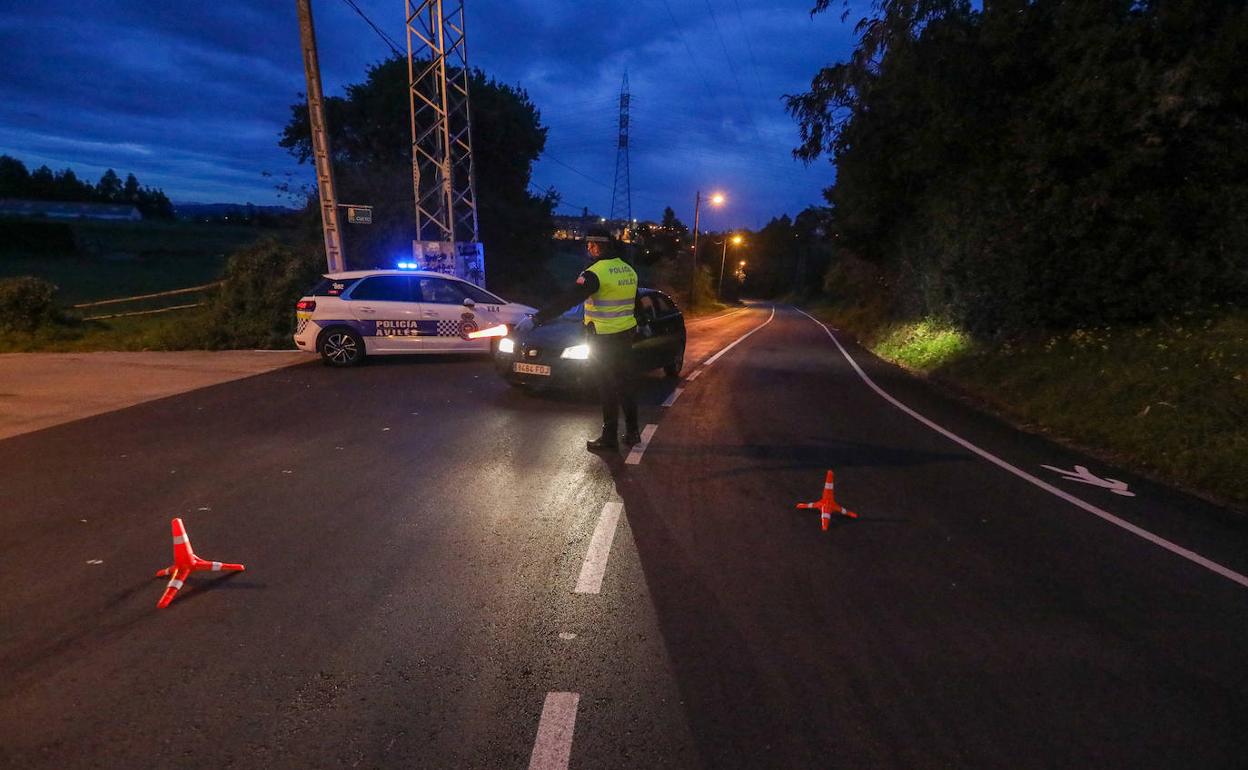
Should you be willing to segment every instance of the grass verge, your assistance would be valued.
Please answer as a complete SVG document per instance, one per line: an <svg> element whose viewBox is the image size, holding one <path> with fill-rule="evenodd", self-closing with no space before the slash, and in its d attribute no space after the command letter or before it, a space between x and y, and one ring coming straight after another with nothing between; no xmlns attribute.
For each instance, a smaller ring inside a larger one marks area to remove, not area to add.
<svg viewBox="0 0 1248 770"><path fill-rule="evenodd" d="M206 308L200 307L159 314L93 321L78 321L44 326L33 332L6 331L0 335L0 353L29 352L61 352L179 350L202 347L195 332L206 320Z"/></svg>
<svg viewBox="0 0 1248 770"><path fill-rule="evenodd" d="M852 334L875 354L950 387L1012 421L1158 479L1243 511L1248 510L1248 310L1216 307L1209 315L1191 314L1135 326L1093 328L1001 341L975 340L960 330L931 320L888 322L880 313L861 308L824 306L811 309L821 318Z"/></svg>

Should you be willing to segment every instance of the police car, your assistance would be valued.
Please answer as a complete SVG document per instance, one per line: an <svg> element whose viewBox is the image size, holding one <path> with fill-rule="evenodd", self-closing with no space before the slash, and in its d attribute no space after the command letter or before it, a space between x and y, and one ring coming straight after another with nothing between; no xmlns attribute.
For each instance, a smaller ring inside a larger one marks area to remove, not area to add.
<svg viewBox="0 0 1248 770"><path fill-rule="evenodd" d="M296 305L295 343L300 350L319 353L326 365L343 367L360 364L367 355L433 353L489 353L500 337L469 338L472 333L504 325L509 327L537 310L528 306L510 302L468 282L446 274L414 270L367 270L326 274Z"/></svg>

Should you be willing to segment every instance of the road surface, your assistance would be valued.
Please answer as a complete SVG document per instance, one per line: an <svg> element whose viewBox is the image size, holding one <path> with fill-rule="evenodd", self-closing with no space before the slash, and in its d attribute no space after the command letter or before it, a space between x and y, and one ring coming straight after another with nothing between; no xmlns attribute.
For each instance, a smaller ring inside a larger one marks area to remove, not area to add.
<svg viewBox="0 0 1248 770"><path fill-rule="evenodd" d="M532 396L504 385L482 360L396 358L341 372L312 363L203 389L0 441L0 768L429 767L433 768L950 767L1244 768L1248 755L1248 529L1243 518L1010 428L881 363L790 307L757 306L693 325L685 380L645 379L642 421L654 427L644 451L602 459L583 450L597 430L597 406L576 396ZM183 516L198 555L248 565L240 575L195 574L168 610L154 609L165 583L151 574L171 561L169 519ZM793 506L820 497L826 469L835 469L837 500L860 514L821 531L818 513Z"/></svg>

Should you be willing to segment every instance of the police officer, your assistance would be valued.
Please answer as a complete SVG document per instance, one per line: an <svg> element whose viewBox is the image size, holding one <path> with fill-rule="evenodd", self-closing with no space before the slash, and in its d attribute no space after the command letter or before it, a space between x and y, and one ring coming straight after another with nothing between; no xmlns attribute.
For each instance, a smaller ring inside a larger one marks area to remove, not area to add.
<svg viewBox="0 0 1248 770"><path fill-rule="evenodd" d="M518 323L515 329L522 333L553 319L577 304L584 302L584 323L591 349L603 413L603 425L600 437L586 443L589 451L609 451L618 449L618 412L623 409L625 424L624 445L631 446L640 442L632 345L637 325L634 313L638 282L635 270L618 256L618 245L602 229L592 229L586 237L586 254L590 265L578 277L575 285L533 316Z"/></svg>

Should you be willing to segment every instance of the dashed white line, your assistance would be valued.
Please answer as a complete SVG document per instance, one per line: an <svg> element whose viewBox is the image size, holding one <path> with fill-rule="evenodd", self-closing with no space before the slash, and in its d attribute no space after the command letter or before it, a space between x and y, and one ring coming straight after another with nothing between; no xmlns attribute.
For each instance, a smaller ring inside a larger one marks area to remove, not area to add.
<svg viewBox="0 0 1248 770"><path fill-rule="evenodd" d="M677 386L673 391L661 404L662 407L671 407L676 401L683 391L683 388Z"/></svg>
<svg viewBox="0 0 1248 770"><path fill-rule="evenodd" d="M695 380L702 374L703 370L702 368L699 368L686 377L686 382L691 382Z"/></svg>
<svg viewBox="0 0 1248 770"><path fill-rule="evenodd" d="M820 326L834 343L861 379L880 396L897 408L919 422L986 460L1051 494L1141 538L1247 588L1248 576L1243 575L1122 519L1065 491L1051 485L953 433L920 414L899 401L881 388L868 376L832 333L825 324L799 308L796 309Z"/></svg>
<svg viewBox="0 0 1248 770"><path fill-rule="evenodd" d="M641 442L632 448L625 460L626 464L634 465L639 464L646 449L658 427L657 424L649 424L642 430L641 437Z"/></svg>
<svg viewBox="0 0 1248 770"><path fill-rule="evenodd" d="M579 693L566 692L551 692L546 694L528 770L566 770L569 760L579 700Z"/></svg>
<svg viewBox="0 0 1248 770"><path fill-rule="evenodd" d="M620 501L612 501L605 504L591 539L575 588L575 593L585 593L596 594L600 592L615 532L623 505ZM648 430L654 426L647 426Z"/></svg>

